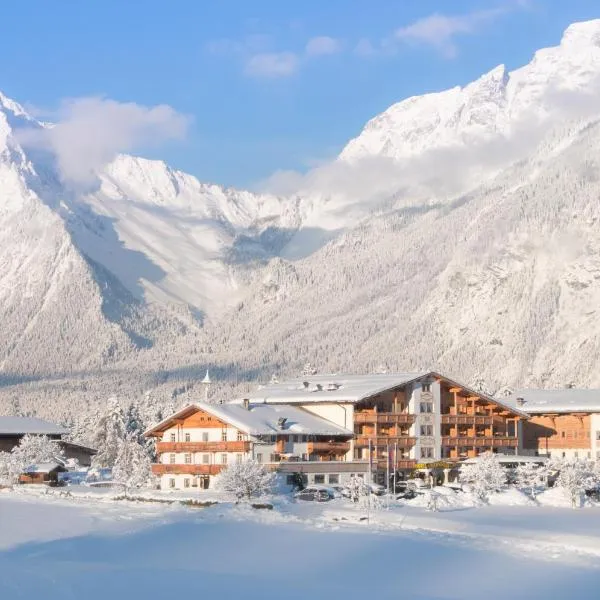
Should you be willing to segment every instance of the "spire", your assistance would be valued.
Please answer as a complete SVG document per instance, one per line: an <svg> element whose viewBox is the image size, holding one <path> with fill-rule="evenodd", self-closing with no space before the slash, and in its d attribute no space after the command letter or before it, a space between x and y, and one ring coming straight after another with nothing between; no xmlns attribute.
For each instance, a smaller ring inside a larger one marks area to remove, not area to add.
<svg viewBox="0 0 600 600"><path fill-rule="evenodd" d="M205 402L208 402L208 399L209 389L212 382L211 381L208 368L207 368L205 376L201 383L204 385L204 398Z"/></svg>

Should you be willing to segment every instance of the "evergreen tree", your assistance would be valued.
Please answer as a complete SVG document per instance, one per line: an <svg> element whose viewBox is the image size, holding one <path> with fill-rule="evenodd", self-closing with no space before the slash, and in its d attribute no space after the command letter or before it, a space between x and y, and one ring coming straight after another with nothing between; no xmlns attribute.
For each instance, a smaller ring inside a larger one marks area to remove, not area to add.
<svg viewBox="0 0 600 600"><path fill-rule="evenodd" d="M126 489L134 488L147 487L150 483L152 478L151 469L151 461L147 451L145 445L139 443L138 438L135 432L131 432L126 435L125 439L121 440L113 468L113 480L124 484Z"/></svg>
<svg viewBox="0 0 600 600"><path fill-rule="evenodd" d="M108 410L99 420L93 441L94 446L98 451L93 460L93 466L98 467L113 467L116 461L119 451L121 442L124 440L126 434L125 429L125 417L121 408L115 398L110 398L108 406Z"/></svg>

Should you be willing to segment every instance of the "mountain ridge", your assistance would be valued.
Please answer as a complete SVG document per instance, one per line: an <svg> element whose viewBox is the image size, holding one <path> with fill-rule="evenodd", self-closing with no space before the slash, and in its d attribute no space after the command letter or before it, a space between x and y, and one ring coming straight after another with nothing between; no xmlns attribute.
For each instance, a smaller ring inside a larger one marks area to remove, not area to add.
<svg viewBox="0 0 600 600"><path fill-rule="evenodd" d="M383 363L393 370L434 368L468 381L485 380L490 386L519 385L599 384L600 331L593 320L600 297L600 235L596 233L600 184L598 109L593 106L600 69L600 21L571 25L558 47L538 51L529 65L509 72L501 65L467 86L404 100L370 121L332 163L306 176L293 194L283 195L228 189L202 182L161 162L120 154L101 171L94 186L79 192L63 181L47 153L27 147L17 129L48 127L29 116L20 105L0 95L0 316L7 329L0 347L0 405L26 399L40 411L40 397L89 407L109 394L151 397L154 404L192 398L197 377L209 365L222 376L224 389L234 394L243 381L293 371L308 360L327 371L373 370Z"/></svg>

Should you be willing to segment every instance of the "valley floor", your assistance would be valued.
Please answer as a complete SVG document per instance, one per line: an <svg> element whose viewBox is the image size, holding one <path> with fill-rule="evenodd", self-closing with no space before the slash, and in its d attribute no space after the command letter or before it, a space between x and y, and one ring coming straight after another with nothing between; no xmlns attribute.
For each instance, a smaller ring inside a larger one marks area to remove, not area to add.
<svg viewBox="0 0 600 600"><path fill-rule="evenodd" d="M364 510L339 499L326 504L300 503L277 499L274 510L259 510L223 503L207 508L89 498L71 498L2 492L0 496L0 598L12 599L76 600L198 597L262 599L353 598L440 600L495 600L499 598L577 600L597 597L600 580L600 507L577 509L506 502L484 507L450 506L432 513L419 506L398 505L371 513L369 522Z"/></svg>

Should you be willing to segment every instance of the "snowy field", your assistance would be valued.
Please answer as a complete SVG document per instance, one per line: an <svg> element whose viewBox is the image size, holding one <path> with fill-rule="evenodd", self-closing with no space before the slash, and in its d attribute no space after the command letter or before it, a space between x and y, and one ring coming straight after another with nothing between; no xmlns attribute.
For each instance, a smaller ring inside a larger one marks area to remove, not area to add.
<svg viewBox="0 0 600 600"><path fill-rule="evenodd" d="M438 512L429 512L415 502L372 513L368 523L365 512L340 499L327 503L296 503L280 498L272 510L258 510L222 503L205 509L176 505L110 500L110 495L97 493L95 498L34 495L30 493L0 492L0 599L78 600L195 597L209 593L211 598L281 599L334 598L402 598L424 600L459 599L463 600L512 598L572 600L598 598L600 582L600 507L588 507L578 510L553 506L531 506L525 498L510 493L496 498L491 506L476 507L449 503Z"/></svg>

